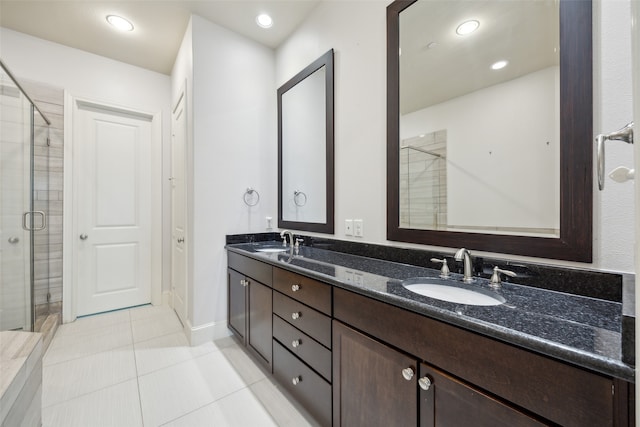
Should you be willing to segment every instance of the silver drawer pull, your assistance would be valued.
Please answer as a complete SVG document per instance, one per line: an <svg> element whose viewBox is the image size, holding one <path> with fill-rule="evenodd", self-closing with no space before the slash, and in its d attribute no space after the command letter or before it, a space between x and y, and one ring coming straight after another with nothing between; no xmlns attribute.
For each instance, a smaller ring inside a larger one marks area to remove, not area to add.
<svg viewBox="0 0 640 427"><path fill-rule="evenodd" d="M295 284L291 286L292 291L295 292L299 290L301 289L299 288L301 288L299 284Z"/></svg>
<svg viewBox="0 0 640 427"><path fill-rule="evenodd" d="M292 341L292 347L296 348L302 344L301 340L297 339L299 340L296 340Z"/></svg>
<svg viewBox="0 0 640 427"><path fill-rule="evenodd" d="M429 390L430 386L432 385L432 381L427 376L420 378L418 381L420 388L426 391Z"/></svg>
<svg viewBox="0 0 640 427"><path fill-rule="evenodd" d="M299 312L293 312L291 316L293 320L295 320L301 317L302 314Z"/></svg>
<svg viewBox="0 0 640 427"><path fill-rule="evenodd" d="M242 279L240 282L241 285L246 287L247 286L248 286L250 282L247 280Z"/></svg>
<svg viewBox="0 0 640 427"><path fill-rule="evenodd" d="M297 376L292 379L292 383L294 386L298 384L302 381L302 378L299 376Z"/></svg>
<svg viewBox="0 0 640 427"><path fill-rule="evenodd" d="M405 380L409 381L413 378L414 374L414 370L410 367L409 367L402 370L402 374Z"/></svg>

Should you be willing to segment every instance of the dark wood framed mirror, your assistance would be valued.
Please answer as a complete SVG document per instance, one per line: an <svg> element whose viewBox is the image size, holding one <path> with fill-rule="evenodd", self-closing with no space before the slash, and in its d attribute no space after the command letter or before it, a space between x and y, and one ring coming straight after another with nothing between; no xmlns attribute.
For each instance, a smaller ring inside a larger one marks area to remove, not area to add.
<svg viewBox="0 0 640 427"><path fill-rule="evenodd" d="M420 155L431 156L432 160L444 160L450 167L437 175L440 180L450 179L449 188L440 186L439 201L445 193L443 205L451 207L453 198L466 191L461 198L470 202L456 204L458 211L464 210L468 217L480 216L493 208L493 202L474 189L477 182L483 182L485 172L500 171L498 183L510 184L516 177L505 165L513 160L514 156L505 157L492 165L488 159L496 160L497 152L491 148L481 151L474 151L479 144L471 148L465 146L466 155L481 166L477 175L464 170L466 175L473 175L475 181L455 187L452 173L463 169L453 158L454 149L460 151L460 147L450 147L450 151L437 153L411 144L411 138L401 139L402 126L401 118L406 116L404 93L417 90L402 79L406 76L401 70L401 63L410 53L411 42L425 34L417 46L421 54L434 52L442 48L439 40L434 42L427 33L430 27L422 22L415 28L422 28L420 36L402 34L401 24L410 20L401 17L419 3L421 7L443 2L460 8L477 2L450 1L444 2L397 0L387 7L387 236L388 240L456 248L462 247L491 252L584 262L592 261L592 69L592 1L562 0L555 2L536 2L550 4L557 8L557 70L555 79L557 107L550 105L548 109L556 109L556 146L557 151L555 189L543 190L554 192L557 219L548 229L540 227L541 233L529 233L526 227L497 227L493 224L478 230L453 221L437 221L441 216L428 214L435 218L435 225L416 226L405 219L406 200L401 198L404 174L409 166L401 166L401 151L408 148ZM415 137L433 136L434 140L442 137L443 131L439 127L422 130ZM495 124L486 126L491 130L513 119L514 114L498 116ZM520 139L528 135L528 130L512 132L512 140ZM496 189L504 196L514 194L513 186ZM430 70L421 72L420 79L427 82L433 77ZM491 105L482 101L475 104L477 112ZM458 57L466 58L472 50L458 50ZM547 166L544 162L535 167L545 174ZM512 42L513 33L503 37L507 44ZM524 170L528 165L520 166L519 174L525 174ZM546 146L553 147L553 141L546 140ZM475 63L467 67L472 73ZM523 2L500 2L504 4L514 4ZM539 178L530 177L529 181L534 182ZM438 85L443 86L443 80L437 80ZM543 36L544 30L539 29L539 36ZM524 104L526 100L520 99L518 104ZM499 184L485 185L493 187Z"/></svg>
<svg viewBox="0 0 640 427"><path fill-rule="evenodd" d="M278 227L299 230L326 233L334 233L334 79L333 50L331 49L305 68L284 84L277 91L278 127Z"/></svg>

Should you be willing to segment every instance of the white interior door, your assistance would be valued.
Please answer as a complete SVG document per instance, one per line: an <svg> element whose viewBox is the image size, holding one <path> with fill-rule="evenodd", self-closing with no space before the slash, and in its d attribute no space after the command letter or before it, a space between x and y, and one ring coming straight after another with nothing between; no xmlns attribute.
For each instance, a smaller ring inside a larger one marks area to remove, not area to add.
<svg viewBox="0 0 640 427"><path fill-rule="evenodd" d="M77 316L102 312L151 302L151 232L152 228L151 207L151 161L152 123L153 117L94 104L78 102L77 114L74 114L74 199L76 203L76 218L77 276L75 280L77 292Z"/></svg>
<svg viewBox="0 0 640 427"><path fill-rule="evenodd" d="M172 275L171 279L173 306L183 324L186 324L187 310L187 283L186 270L187 248L185 244L186 230L186 193L185 170L186 134L186 120L185 97L183 92L172 114L172 175L171 179L172 197Z"/></svg>
<svg viewBox="0 0 640 427"><path fill-rule="evenodd" d="M24 329L29 331L31 326L30 291L30 234L22 228L22 214L31 210L31 170L30 166L31 152L31 120L30 107L14 85L0 76L0 141L0 330Z"/></svg>

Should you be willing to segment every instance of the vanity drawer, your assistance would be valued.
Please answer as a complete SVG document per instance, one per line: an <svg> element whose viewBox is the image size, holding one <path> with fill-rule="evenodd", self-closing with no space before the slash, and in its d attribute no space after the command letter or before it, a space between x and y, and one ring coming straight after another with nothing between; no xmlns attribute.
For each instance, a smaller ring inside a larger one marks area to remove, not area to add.
<svg viewBox="0 0 640 427"><path fill-rule="evenodd" d="M614 414L614 400L611 395L616 382L612 379L482 335L475 333L348 291L336 289L334 293L335 318L421 359L442 370L549 420L564 426L613 426Z"/></svg>
<svg viewBox="0 0 640 427"><path fill-rule="evenodd" d="M331 382L331 351L320 344L307 335L290 325L279 317L275 315L273 317L273 337L289 350L301 359L316 371L322 375L327 381Z"/></svg>
<svg viewBox="0 0 640 427"><path fill-rule="evenodd" d="M270 287L272 286L272 275L273 267L267 264L232 252L228 252L228 266L233 269Z"/></svg>
<svg viewBox="0 0 640 427"><path fill-rule="evenodd" d="M328 348L331 348L331 318L309 307L278 292L274 292L273 297L273 312L289 323L310 336Z"/></svg>
<svg viewBox="0 0 640 427"><path fill-rule="evenodd" d="M332 286L279 268L273 268L273 283L274 288L286 295L314 308L330 316L332 314L331 310L332 302Z"/></svg>
<svg viewBox="0 0 640 427"><path fill-rule="evenodd" d="M273 374L277 381L282 385L324 426L330 426L332 417L332 392L331 385L298 359L274 339L273 344Z"/></svg>

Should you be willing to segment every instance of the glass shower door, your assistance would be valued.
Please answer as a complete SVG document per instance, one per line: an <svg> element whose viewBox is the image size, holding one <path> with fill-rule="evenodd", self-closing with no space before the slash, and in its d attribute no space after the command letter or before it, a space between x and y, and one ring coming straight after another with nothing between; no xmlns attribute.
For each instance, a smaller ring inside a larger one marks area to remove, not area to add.
<svg viewBox="0 0 640 427"><path fill-rule="evenodd" d="M34 221L24 217L25 213L32 211L33 154L32 137L33 129L32 125L33 111L32 105L8 75L0 70L0 330L13 330L17 329L32 330L32 298L31 294L32 270L31 254L32 248L31 233L23 228L23 220Z"/></svg>

